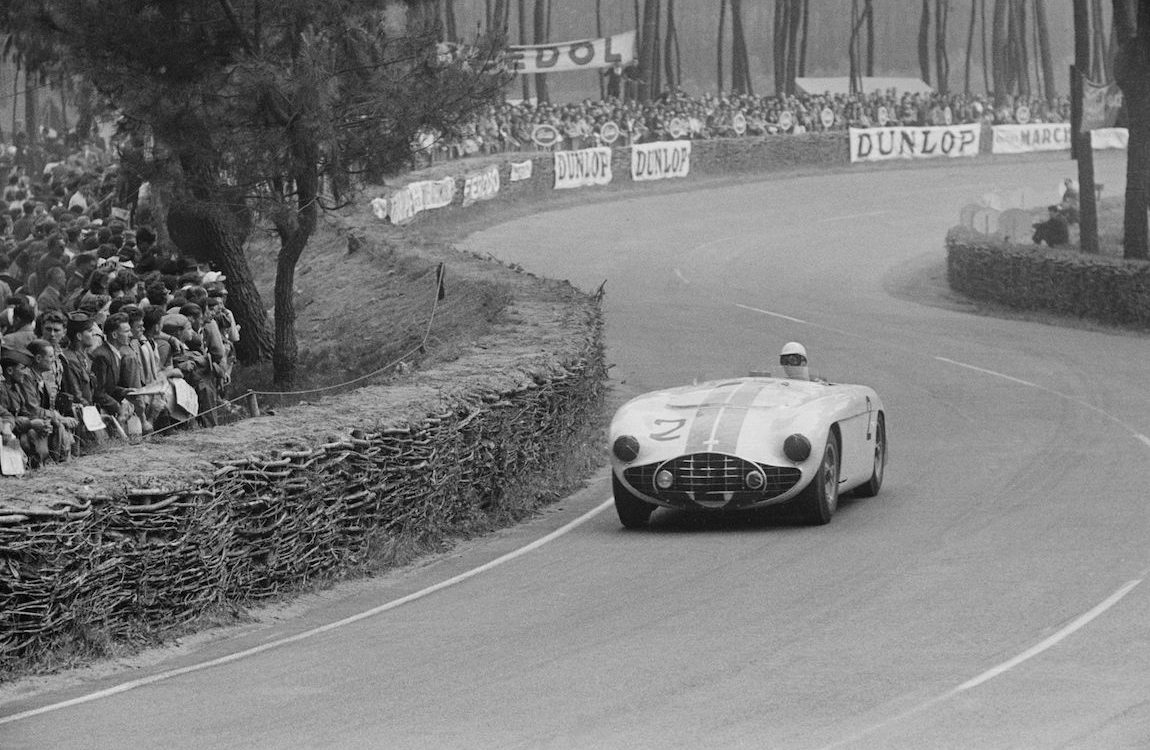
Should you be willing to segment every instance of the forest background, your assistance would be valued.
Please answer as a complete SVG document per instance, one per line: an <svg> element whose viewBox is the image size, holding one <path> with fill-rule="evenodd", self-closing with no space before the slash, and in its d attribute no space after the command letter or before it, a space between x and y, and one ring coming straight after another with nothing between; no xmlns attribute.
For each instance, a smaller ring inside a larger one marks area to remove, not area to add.
<svg viewBox="0 0 1150 750"><path fill-rule="evenodd" d="M874 76L921 77L920 38L924 7L931 12L926 54L931 70L931 83L937 87L937 29L941 10L947 14L945 52L949 64L948 89L962 93L966 85L966 59L972 11L977 14L969 75L971 93L982 95L992 89L993 24L996 4L1023 6L1031 52L1029 79L1036 95L1042 92L1036 40L1035 12L1041 3L1046 15L1054 88L1060 94L1068 94L1068 66L1074 62L1073 15L1072 3L1020 0L874 0L873 7ZM503 5L507 12L509 44L535 43L538 13L543 37L553 43L641 29L649 0L472 0L436 0L441 14L451 5L458 37L473 38L495 6ZM661 0L659 36L665 43L669 8L672 12L682 90L695 96L718 90L719 22L723 17L724 90L732 89L732 0ZM852 9L861 13L866 3L854 0L807 0L808 30L805 73L809 76L847 76L850 71L848 51L852 27ZM746 44L750 86L755 94L766 95L776 92L776 13L788 0L737 0ZM0 133L8 136L23 125L25 89L24 73L9 58L0 62ZM597 72L556 74L546 77L550 99L558 103L600 97L600 76ZM40 124L63 131L75 122L76 113L54 95L49 81L38 104ZM1091 3L1104 19L1101 28L1112 29L1109 3ZM514 99L523 96L518 80L507 88L507 97ZM985 17L986 65L983 54L983 13ZM1111 41L1101 38L1102 55Z"/></svg>

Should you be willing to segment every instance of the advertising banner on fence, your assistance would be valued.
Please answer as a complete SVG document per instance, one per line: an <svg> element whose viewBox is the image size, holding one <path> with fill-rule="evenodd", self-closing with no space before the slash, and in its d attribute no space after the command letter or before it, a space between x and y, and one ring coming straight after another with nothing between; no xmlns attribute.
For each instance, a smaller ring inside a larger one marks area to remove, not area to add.
<svg viewBox="0 0 1150 750"><path fill-rule="evenodd" d="M533 172L533 160L529 159L522 162L512 162L510 165L510 174L509 181L512 182L522 181L531 179Z"/></svg>
<svg viewBox="0 0 1150 750"><path fill-rule="evenodd" d="M565 72L584 70L593 70L616 66L628 66L636 60L636 31L630 31L608 37L534 46L508 46L505 58L509 67L518 73L525 74Z"/></svg>
<svg viewBox="0 0 1150 750"><path fill-rule="evenodd" d="M451 177L446 177L440 180L431 180L414 182L398 189L390 195L387 203L389 220L395 225L410 221L414 216L423 211L447 206L452 202L455 190L455 180Z"/></svg>
<svg viewBox="0 0 1150 750"><path fill-rule="evenodd" d="M1032 123L1021 125L998 125L992 127L992 154L1008 154L1044 151L1056 151L1069 150L1071 146L1071 129L1069 123Z"/></svg>
<svg viewBox="0 0 1150 750"><path fill-rule="evenodd" d="M469 206L480 200L488 200L496 197L500 189L500 178L498 165L493 164L482 171L466 175L464 179L462 206Z"/></svg>
<svg viewBox="0 0 1150 750"><path fill-rule="evenodd" d="M1123 93L1116 83L1102 84L1083 78L1083 100L1081 130L1112 129L1115 124L1123 103Z"/></svg>
<svg viewBox="0 0 1150 750"><path fill-rule="evenodd" d="M690 169L691 141L675 141L673 142L658 142L633 145L631 151L631 176L634 181L645 181L688 176Z"/></svg>
<svg viewBox="0 0 1150 750"><path fill-rule="evenodd" d="M979 151L981 124L974 123L947 126L925 127L892 127L859 129L849 128L850 162L879 161L898 159L952 158L976 156Z"/></svg>
<svg viewBox="0 0 1150 750"><path fill-rule="evenodd" d="M607 147L597 147L573 151L559 151L554 153L555 189L575 188L593 185L605 185L612 182L611 149Z"/></svg>
<svg viewBox="0 0 1150 750"><path fill-rule="evenodd" d="M1091 131L1092 142L1092 146L1094 150L1107 149L1126 149L1128 144L1128 130L1125 128L1100 128Z"/></svg>

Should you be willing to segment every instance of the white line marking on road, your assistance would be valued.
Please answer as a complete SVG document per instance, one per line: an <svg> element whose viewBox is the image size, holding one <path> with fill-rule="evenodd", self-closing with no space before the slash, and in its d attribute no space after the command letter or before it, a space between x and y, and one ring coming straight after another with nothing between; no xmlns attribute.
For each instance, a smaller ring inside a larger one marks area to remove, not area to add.
<svg viewBox="0 0 1150 750"><path fill-rule="evenodd" d="M1075 619L1058 631L1020 654L990 669L945 693L922 703L915 707L859 731L851 736L823 746L822 750L831 750L857 742L877 732L927 710L961 693L972 689L1002 674L1051 648L1084 627L1116 604L1132 590L1141 583L1143 578L1129 581L1095 607Z"/></svg>
<svg viewBox="0 0 1150 750"><path fill-rule="evenodd" d="M1030 387L1039 388L1037 384L997 372L946 358L935 356L936 360L951 364L968 369L997 377Z"/></svg>
<svg viewBox="0 0 1150 750"><path fill-rule="evenodd" d="M527 545L461 574L413 593L343 619L238 652L204 662L170 670L146 677L126 682L116 686L64 701L0 718L0 725L6 724L111 696L172 678L241 660L248 657L340 628L396 608L464 581L535 550L576 528L607 508L613 503L613 498L608 500L552 532Z"/></svg>
<svg viewBox="0 0 1150 750"><path fill-rule="evenodd" d="M1134 437L1150 448L1150 437L1138 432L1134 427L1102 409L1083 400L1037 384L1001 373L942 357L936 356L935 360L954 365L1003 379L1040 390L1079 405L1100 415L1124 428Z"/></svg>
<svg viewBox="0 0 1150 750"><path fill-rule="evenodd" d="M1141 579L1129 581L1101 603L1077 618L1057 632L1013 658L960 685L943 697L947 698L978 686L1049 649L1085 626L1116 604L1134 588L1141 583Z"/></svg>
<svg viewBox="0 0 1150 750"><path fill-rule="evenodd" d="M751 311L801 324L807 324L807 321L796 318L779 313L769 311L736 303L735 306L745 310Z"/></svg>
<svg viewBox="0 0 1150 750"><path fill-rule="evenodd" d="M877 216L892 213L888 210L880 210L876 211L848 215L834 216L818 220L814 223L825 223L862 218Z"/></svg>
<svg viewBox="0 0 1150 750"><path fill-rule="evenodd" d="M690 281L686 278L678 267L672 269L677 278L685 285L690 285Z"/></svg>

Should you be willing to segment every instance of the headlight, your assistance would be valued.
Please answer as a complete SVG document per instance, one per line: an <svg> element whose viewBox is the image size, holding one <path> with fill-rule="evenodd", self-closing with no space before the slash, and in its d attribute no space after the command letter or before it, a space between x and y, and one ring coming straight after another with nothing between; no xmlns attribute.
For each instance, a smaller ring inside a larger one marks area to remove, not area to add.
<svg viewBox="0 0 1150 750"><path fill-rule="evenodd" d="M662 490L670 489L675 479L669 470L664 469L657 472L655 479L656 486Z"/></svg>
<svg viewBox="0 0 1150 750"><path fill-rule="evenodd" d="M755 491L760 490L765 486L765 479L762 473L755 471L748 473L745 478L745 483L748 489Z"/></svg>
<svg viewBox="0 0 1150 750"><path fill-rule="evenodd" d="M811 453L811 443L805 436L796 433L791 435L785 439L783 449L785 455L791 460L795 462L801 462L807 459Z"/></svg>
<svg viewBox="0 0 1150 750"><path fill-rule="evenodd" d="M624 462L629 462L634 460L639 454L639 445L638 441L635 437L628 435L619 436L614 442L613 447L613 452L618 459Z"/></svg>

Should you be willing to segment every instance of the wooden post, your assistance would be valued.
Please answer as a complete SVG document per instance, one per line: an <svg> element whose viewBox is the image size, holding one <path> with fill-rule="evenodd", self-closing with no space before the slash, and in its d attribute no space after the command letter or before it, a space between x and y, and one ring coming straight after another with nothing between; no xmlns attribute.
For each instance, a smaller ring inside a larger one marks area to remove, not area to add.
<svg viewBox="0 0 1150 750"><path fill-rule="evenodd" d="M260 411L257 396L254 391L248 391L245 397L246 408L247 408L250 417L260 417Z"/></svg>

